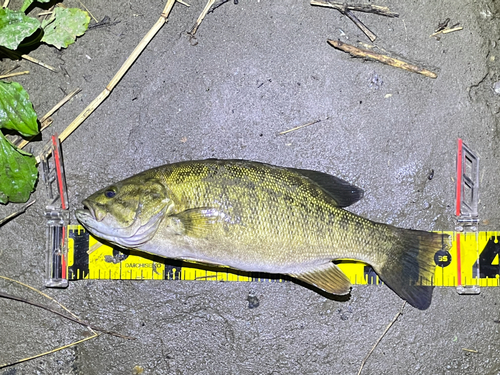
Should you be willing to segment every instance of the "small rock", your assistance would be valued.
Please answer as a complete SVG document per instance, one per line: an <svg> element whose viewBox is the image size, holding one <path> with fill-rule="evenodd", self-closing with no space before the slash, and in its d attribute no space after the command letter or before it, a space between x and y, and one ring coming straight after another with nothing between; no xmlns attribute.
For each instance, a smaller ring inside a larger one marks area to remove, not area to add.
<svg viewBox="0 0 500 375"><path fill-rule="evenodd" d="M500 95L500 81L498 81L493 84L493 88L494 92L498 95Z"/></svg>
<svg viewBox="0 0 500 375"><path fill-rule="evenodd" d="M250 292L249 293L247 298L248 304L248 308L250 309L257 308L260 304L260 302L256 294L252 291Z"/></svg>

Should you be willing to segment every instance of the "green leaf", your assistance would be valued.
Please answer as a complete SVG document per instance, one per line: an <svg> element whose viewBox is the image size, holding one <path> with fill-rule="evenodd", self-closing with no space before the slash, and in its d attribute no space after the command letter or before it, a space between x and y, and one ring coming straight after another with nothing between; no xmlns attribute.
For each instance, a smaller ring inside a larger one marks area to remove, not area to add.
<svg viewBox="0 0 500 375"><path fill-rule="evenodd" d="M42 26L44 30L44 35L41 41L51 45L52 45L59 49L68 47L71 44L75 42L77 36L80 36L84 34L88 27L90 20L88 13L77 8L68 8L56 7L53 14L48 20L43 22Z"/></svg>
<svg viewBox="0 0 500 375"><path fill-rule="evenodd" d="M0 8L0 45L12 50L16 49L22 40L31 35L40 27L40 23L37 19L27 16L22 12L18 12Z"/></svg>
<svg viewBox="0 0 500 375"><path fill-rule="evenodd" d="M25 152L21 152L6 139L0 131L0 203L12 202L17 203L25 202L29 199L30 195L34 188L38 175L38 171L36 167L36 158Z"/></svg>
<svg viewBox="0 0 500 375"><path fill-rule="evenodd" d="M38 126L36 114L29 99L29 95L18 82L13 82L9 83L0 81L0 127L17 131L24 136L32 136L38 134Z"/></svg>
<svg viewBox="0 0 500 375"><path fill-rule="evenodd" d="M22 12L25 12L34 1L35 3L35 0L24 0L24 2L21 9ZM52 0L36 0L36 2L43 3L47 3L51 1Z"/></svg>

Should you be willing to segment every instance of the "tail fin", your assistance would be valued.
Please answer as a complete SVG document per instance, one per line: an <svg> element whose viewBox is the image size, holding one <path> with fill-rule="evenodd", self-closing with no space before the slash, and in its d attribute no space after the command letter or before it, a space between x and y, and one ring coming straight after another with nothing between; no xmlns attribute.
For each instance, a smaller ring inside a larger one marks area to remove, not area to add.
<svg viewBox="0 0 500 375"><path fill-rule="evenodd" d="M380 264L373 267L384 283L385 283L397 294L411 305L419 309L424 310L430 306L433 292L433 282L435 267L436 266L434 258L437 251L442 250L448 250L450 246L449 235L415 230L411 230L391 227L396 238L384 264Z"/></svg>

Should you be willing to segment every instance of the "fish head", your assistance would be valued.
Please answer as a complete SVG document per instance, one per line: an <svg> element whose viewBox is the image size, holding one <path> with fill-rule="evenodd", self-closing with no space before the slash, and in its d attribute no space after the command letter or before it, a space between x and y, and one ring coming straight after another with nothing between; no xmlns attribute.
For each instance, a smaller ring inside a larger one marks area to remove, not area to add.
<svg viewBox="0 0 500 375"><path fill-rule="evenodd" d="M169 196L167 187L158 179L154 177L146 177L143 173L135 176L102 189L82 201L85 209L76 210L75 215L82 225L95 236L123 247L136 248L150 240L155 234L158 227L166 213L173 207L173 203Z"/></svg>

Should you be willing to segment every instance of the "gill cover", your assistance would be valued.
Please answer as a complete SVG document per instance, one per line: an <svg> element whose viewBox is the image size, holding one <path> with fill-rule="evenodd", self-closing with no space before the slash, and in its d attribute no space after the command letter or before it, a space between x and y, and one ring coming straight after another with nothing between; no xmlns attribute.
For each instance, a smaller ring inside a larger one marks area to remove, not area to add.
<svg viewBox="0 0 500 375"><path fill-rule="evenodd" d="M92 195L82 202L87 209L76 211L77 219L91 232L96 236L124 247L136 247L148 241L153 237L171 202L168 196L166 187L155 178L146 178L143 173L135 176L101 190Z"/></svg>

